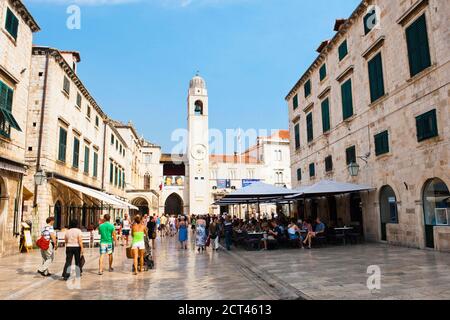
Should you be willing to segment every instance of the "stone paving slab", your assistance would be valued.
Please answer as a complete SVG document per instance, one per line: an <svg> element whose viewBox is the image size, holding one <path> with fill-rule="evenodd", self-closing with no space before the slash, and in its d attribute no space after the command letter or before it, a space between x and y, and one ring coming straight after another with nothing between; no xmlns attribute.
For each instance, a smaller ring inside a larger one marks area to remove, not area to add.
<svg viewBox="0 0 450 320"><path fill-rule="evenodd" d="M450 299L450 254L432 251L390 246L381 244L364 244L352 246L331 246L309 250L293 249L288 249L268 251L246 251L239 249L235 251L246 263L258 266L270 278L278 279L287 283L311 299L340 299L347 300L362 299L366 300L381 299L427 299L446 300ZM367 268L370 264L380 266L381 274L381 290L369 290L366 285L368 277Z"/></svg>
<svg viewBox="0 0 450 320"><path fill-rule="evenodd" d="M80 285L82 289L72 289L67 287L67 283L59 279L64 264L65 254L63 247L57 252L55 261L50 270L54 275L45 279L36 273L37 267L40 261L40 253L36 250L29 254L22 254L8 257L0 258L0 299L29 299L38 300L47 299L82 300L86 299L121 300L161 299L174 300L212 299L221 300L240 299L263 300L279 299L274 293L260 286L257 280L248 275L241 272L231 257L224 252L210 252L199 254L191 247L188 251L180 250L174 239L163 239L158 245L155 255L156 269L135 276L131 274L132 261L126 258L124 247L117 247L114 256L114 272L110 273L105 271L103 276L97 275L98 267L98 248L88 249L85 255L86 263Z"/></svg>

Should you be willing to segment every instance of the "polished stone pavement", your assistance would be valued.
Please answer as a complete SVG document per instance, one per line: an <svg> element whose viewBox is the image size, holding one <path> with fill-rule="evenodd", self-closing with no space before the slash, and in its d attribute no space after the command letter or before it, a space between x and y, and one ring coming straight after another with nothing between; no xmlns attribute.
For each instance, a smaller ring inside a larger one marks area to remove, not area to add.
<svg viewBox="0 0 450 320"><path fill-rule="evenodd" d="M265 273L271 278L301 292L304 298L309 299L351 300L355 299L368 300L377 300L381 299L394 300L412 299L417 300L450 300L450 254L433 251L390 246L382 244L361 244L363 245L331 246L309 250L294 249L258 252L248 252L240 251L236 253L245 265L253 265L256 271L260 270ZM369 266L378 266L381 275L380 280L380 289L368 290L367 283Z"/></svg>
<svg viewBox="0 0 450 320"><path fill-rule="evenodd" d="M103 276L97 275L98 248L87 250L83 277L79 283L75 281L63 282L60 278L65 256L63 247L58 252L50 271L56 275L47 278L42 277L35 272L41 257L36 249L32 253L0 258L0 299L115 299L119 300L160 299L176 300L207 299L227 300L232 299L360 299L450 299L450 254L375 244L351 246L332 246L310 250L291 249L285 250L250 252L235 248L231 253L223 251L198 254L191 244L188 250L180 250L174 238L157 239L157 248L155 252L156 268L133 277L131 273L131 260L126 259L124 247L119 247L114 254L114 273L105 272ZM379 265L381 273L381 290L369 290L366 285L368 276L366 268L370 265Z"/></svg>

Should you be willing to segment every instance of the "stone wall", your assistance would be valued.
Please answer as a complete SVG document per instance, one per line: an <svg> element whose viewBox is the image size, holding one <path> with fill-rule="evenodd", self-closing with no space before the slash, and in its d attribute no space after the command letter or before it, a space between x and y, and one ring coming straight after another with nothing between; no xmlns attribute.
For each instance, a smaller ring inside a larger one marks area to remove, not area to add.
<svg viewBox="0 0 450 320"><path fill-rule="evenodd" d="M366 237L376 241L381 240L379 204L379 190L387 184L394 189L398 203L399 225L388 225L388 241L394 244L423 248L425 243L422 195L423 186L430 178L438 177L450 187L450 165L449 161L450 115L449 111L450 97L450 66L448 53L450 49L448 22L450 18L449 2L432 0L428 2L379 0L367 2L379 6L381 10L381 28L373 30L364 37L363 20L366 11L363 3L345 26L324 52L287 97L289 113L291 136L294 137L294 124L300 123L301 148L296 151L293 137L291 142L291 167L294 187L313 184L321 179L329 179L346 182L367 184L377 189L368 197L363 197ZM424 3L414 12L408 24L424 13L426 17L432 66L414 77L410 78L405 31L405 27L398 23L400 17L410 9L414 3ZM367 63L375 54L382 53L385 95L374 103L370 103L370 95ZM417 141L415 117L436 108L439 136L422 142ZM341 84L348 79L352 79L352 85L354 116L343 122L341 95ZM347 169L345 149L355 145L357 158L369 154L366 162L359 158L360 171L358 177L351 177ZM375 156L374 135L388 129L390 152L381 156ZM328 97L330 101L331 131L325 135L322 131L321 102ZM309 111L313 113L314 138L309 144L306 140L306 115ZM342 61L338 61L338 47L346 38L349 54ZM312 94L309 98L304 97L303 85L309 78L312 85ZM333 172L325 173L325 157L333 156ZM319 69L324 62L327 66L327 78L319 81ZM317 176L310 178L308 172L309 163L315 163ZM299 98L299 107L294 111L292 99L296 93ZM297 181L297 168L302 168L302 181ZM367 50L374 45L375 49Z"/></svg>

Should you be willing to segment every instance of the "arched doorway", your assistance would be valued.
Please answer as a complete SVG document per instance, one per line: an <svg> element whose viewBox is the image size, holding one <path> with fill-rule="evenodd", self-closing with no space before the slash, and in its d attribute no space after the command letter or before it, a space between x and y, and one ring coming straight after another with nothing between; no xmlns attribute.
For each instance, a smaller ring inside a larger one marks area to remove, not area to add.
<svg viewBox="0 0 450 320"><path fill-rule="evenodd" d="M177 194L173 193L166 199L165 204L165 209L164 213L172 215L172 214L176 215L183 214L183 201L181 197Z"/></svg>
<svg viewBox="0 0 450 320"><path fill-rule="evenodd" d="M62 206L60 201L59 200L55 203L54 210L54 215L55 221L54 223L55 229L60 230L62 226Z"/></svg>
<svg viewBox="0 0 450 320"><path fill-rule="evenodd" d="M380 208L381 234L381 240L386 242L387 238L387 230L386 225L389 223L398 223L398 216L397 201L395 193L393 189L388 185L381 187L379 200Z"/></svg>
<svg viewBox="0 0 450 320"><path fill-rule="evenodd" d="M142 216L146 214L149 214L149 204L147 200L144 198L140 197L133 200L132 199L132 204L140 209L138 210L132 210L132 215L138 214Z"/></svg>
<svg viewBox="0 0 450 320"><path fill-rule="evenodd" d="M434 226L441 225L449 225L450 194L448 187L443 181L438 178L433 178L425 183L423 191L423 207L424 213L425 235L425 242L427 248L435 248L434 239Z"/></svg>

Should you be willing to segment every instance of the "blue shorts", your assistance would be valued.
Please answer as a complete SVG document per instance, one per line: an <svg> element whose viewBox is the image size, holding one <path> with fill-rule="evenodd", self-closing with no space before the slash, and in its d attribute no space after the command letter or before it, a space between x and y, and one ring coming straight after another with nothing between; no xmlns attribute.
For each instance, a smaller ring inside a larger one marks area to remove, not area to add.
<svg viewBox="0 0 450 320"><path fill-rule="evenodd" d="M125 236L129 236L130 232L130 230L128 229L126 230L122 230L122 235Z"/></svg>
<svg viewBox="0 0 450 320"><path fill-rule="evenodd" d="M100 254L109 254L107 255L113 254L113 245L112 243L109 243L105 244L100 244Z"/></svg>

